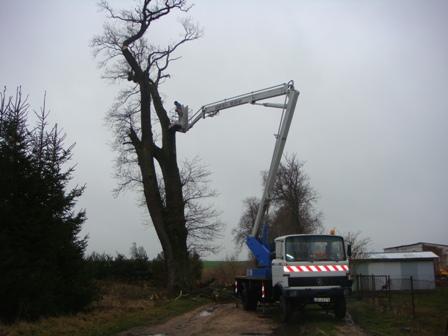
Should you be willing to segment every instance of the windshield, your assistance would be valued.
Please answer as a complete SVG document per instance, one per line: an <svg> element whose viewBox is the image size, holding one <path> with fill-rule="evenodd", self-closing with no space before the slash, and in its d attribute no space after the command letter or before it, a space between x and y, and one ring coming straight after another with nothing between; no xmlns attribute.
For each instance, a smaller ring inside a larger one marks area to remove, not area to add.
<svg viewBox="0 0 448 336"><path fill-rule="evenodd" d="M291 237L287 237L285 243L285 257L287 261L338 261L345 260L345 256L343 240L341 237L333 236L293 236Z"/></svg>

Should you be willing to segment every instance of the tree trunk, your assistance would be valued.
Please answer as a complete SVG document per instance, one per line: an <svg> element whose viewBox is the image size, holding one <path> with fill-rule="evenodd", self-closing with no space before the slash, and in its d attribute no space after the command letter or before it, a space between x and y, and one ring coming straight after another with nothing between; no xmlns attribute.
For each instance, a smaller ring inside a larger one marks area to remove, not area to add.
<svg viewBox="0 0 448 336"><path fill-rule="evenodd" d="M170 124L159 95L157 88L147 81L143 81L141 85L142 134L141 147L137 147L138 159L142 175L146 204L163 250L168 274L167 287L172 291L191 288L192 284L192 277L187 245L187 231L184 211L185 206L183 198L181 178L177 162L176 151L176 131L168 129ZM150 124L150 101L154 102L154 107L161 123L162 131L162 147L160 148L154 144ZM162 198L155 168L155 158L160 165L165 189L165 199Z"/></svg>

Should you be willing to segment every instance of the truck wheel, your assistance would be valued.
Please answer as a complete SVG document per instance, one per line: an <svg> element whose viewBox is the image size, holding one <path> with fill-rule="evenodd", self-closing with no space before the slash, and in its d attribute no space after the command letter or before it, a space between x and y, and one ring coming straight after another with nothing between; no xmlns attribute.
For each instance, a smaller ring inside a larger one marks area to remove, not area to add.
<svg viewBox="0 0 448 336"><path fill-rule="evenodd" d="M242 287L241 299L244 310L251 311L256 310L257 306L257 300L255 296L249 289L247 284L243 284Z"/></svg>
<svg viewBox="0 0 448 336"><path fill-rule="evenodd" d="M335 300L334 310L335 316L338 319L342 319L345 317L346 313L346 301L344 296L340 296L342 297L336 297Z"/></svg>
<svg viewBox="0 0 448 336"><path fill-rule="evenodd" d="M293 304L291 300L282 295L280 297L280 303L282 315L281 316L282 322L286 322L290 321L291 318L293 313Z"/></svg>

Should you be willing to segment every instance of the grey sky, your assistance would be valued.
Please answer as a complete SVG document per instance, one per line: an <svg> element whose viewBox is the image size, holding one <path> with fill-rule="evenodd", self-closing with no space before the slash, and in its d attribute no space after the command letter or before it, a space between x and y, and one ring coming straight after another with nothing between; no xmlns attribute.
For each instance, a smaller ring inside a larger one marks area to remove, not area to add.
<svg viewBox="0 0 448 336"><path fill-rule="evenodd" d="M162 87L168 107L177 99L194 110L209 102L284 82L293 79L301 93L286 147L286 152L294 152L306 162L305 169L320 197L318 206L324 213L324 224L339 231L359 231L372 238L375 249L418 241L448 243L448 131L448 3L444 1L250 1L213 1L197 0L189 15L204 28L204 37L180 50L181 59L171 67L172 78ZM161 249L143 209L137 207L137 194L129 192L113 199L113 153L109 145L113 136L104 123L104 117L113 100L117 87L104 80L88 45L92 37L101 32L104 16L93 1L26 1L2 0L0 10L0 85L7 85L11 94L19 83L30 96L33 107L37 110L46 89L52 120L60 123L68 134L68 142L75 142L76 183L87 183L87 189L79 204L87 210L88 219L82 232L90 235L88 251L127 252L133 241L144 246L152 258ZM222 252L210 259L218 259L234 253L230 233L240 218L243 198L261 195L260 172L269 166L279 115L277 110L247 106L224 111L217 117L199 122L189 133L178 137L180 159L199 155L212 172L212 185L221 195L215 202L226 225ZM154 34L159 40L176 38L181 29L175 19ZM115 1L119 7L130 7L129 1Z"/></svg>

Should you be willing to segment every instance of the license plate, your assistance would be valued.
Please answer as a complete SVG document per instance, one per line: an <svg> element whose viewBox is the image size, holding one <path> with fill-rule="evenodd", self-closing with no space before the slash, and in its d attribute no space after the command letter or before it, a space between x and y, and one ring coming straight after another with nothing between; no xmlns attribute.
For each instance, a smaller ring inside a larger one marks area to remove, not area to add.
<svg viewBox="0 0 448 336"><path fill-rule="evenodd" d="M330 298L314 298L314 302L319 303L329 303L331 301Z"/></svg>

